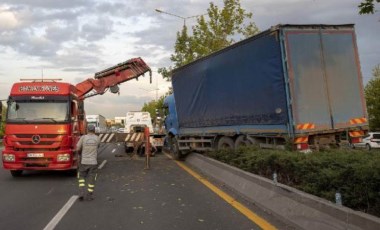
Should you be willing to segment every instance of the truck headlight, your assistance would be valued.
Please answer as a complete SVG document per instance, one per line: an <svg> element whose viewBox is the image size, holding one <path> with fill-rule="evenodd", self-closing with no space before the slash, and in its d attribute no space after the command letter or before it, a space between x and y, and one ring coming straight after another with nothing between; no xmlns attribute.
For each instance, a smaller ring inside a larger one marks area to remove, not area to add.
<svg viewBox="0 0 380 230"><path fill-rule="evenodd" d="M65 161L69 161L70 159L70 154L66 154L68 153L64 154L58 154L57 157L57 161L60 162Z"/></svg>
<svg viewBox="0 0 380 230"><path fill-rule="evenodd" d="M13 154L3 154L3 161L6 162L15 162L15 155Z"/></svg>

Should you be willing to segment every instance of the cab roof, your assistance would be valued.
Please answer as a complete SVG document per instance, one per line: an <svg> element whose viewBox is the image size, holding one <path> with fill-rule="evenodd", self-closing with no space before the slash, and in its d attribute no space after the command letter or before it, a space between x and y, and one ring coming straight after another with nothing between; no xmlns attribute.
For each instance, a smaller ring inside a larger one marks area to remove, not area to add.
<svg viewBox="0 0 380 230"><path fill-rule="evenodd" d="M42 82L21 82L15 83L12 87L10 95L12 96L33 95L72 95L70 94L76 95L76 88L72 85L70 83L56 82L46 82L40 81Z"/></svg>

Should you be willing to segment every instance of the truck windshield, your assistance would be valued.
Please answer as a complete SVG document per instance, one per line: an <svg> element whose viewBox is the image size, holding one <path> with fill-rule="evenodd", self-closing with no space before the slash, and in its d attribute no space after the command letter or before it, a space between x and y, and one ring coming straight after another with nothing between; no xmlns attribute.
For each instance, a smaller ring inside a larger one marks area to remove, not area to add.
<svg viewBox="0 0 380 230"><path fill-rule="evenodd" d="M38 101L40 102L22 101L12 101L8 103L7 122L30 123L37 123L35 122L44 123L52 123L65 122L69 120L69 114L68 116L69 107L67 101L48 101L44 102Z"/></svg>

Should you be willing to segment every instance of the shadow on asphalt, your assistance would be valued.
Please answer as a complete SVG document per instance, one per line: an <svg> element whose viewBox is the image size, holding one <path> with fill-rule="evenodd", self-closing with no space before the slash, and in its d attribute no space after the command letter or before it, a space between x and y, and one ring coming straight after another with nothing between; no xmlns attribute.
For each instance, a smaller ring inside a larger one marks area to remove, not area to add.
<svg viewBox="0 0 380 230"><path fill-rule="evenodd" d="M23 171L22 175L18 177L12 177L9 172L9 178L15 180L31 180L35 179L41 181L41 179L43 180L47 180L63 178L71 178L69 179L76 177L76 171L30 171L25 170L27 171Z"/></svg>

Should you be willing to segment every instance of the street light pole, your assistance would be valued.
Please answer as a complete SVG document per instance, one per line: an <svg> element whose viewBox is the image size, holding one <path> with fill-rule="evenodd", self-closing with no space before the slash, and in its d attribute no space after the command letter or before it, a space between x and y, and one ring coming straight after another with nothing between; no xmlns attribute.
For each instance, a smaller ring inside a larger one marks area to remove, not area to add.
<svg viewBox="0 0 380 230"><path fill-rule="evenodd" d="M208 14L203 14L197 15L186 17L181 16L171 13L167 12L157 9L155 9L156 12L165 14L169 15L183 19L184 23L184 26L186 26L186 20L192 18L198 17L201 16L206 15Z"/></svg>

